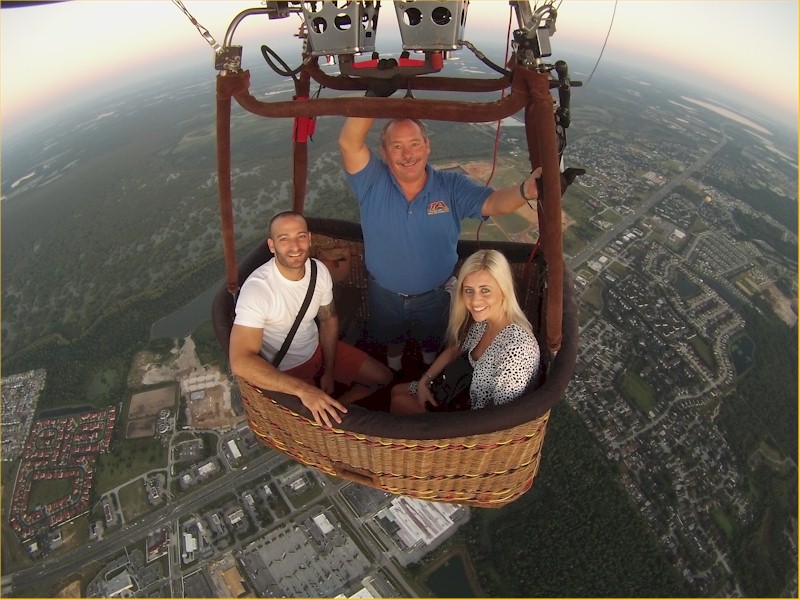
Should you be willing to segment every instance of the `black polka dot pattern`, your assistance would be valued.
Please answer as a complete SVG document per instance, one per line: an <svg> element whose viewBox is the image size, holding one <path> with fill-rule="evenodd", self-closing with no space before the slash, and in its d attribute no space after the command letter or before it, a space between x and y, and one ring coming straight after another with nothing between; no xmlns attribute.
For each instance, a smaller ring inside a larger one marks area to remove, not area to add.
<svg viewBox="0 0 800 600"><path fill-rule="evenodd" d="M472 325L462 347L468 354L470 362L474 370L472 382L470 389L471 409L477 409L509 402L519 397L526 389L539 368L540 352L536 339L522 328L514 324L510 324L500 331L487 349L477 361L473 360L471 353L482 337L486 329L487 322L477 322Z"/></svg>

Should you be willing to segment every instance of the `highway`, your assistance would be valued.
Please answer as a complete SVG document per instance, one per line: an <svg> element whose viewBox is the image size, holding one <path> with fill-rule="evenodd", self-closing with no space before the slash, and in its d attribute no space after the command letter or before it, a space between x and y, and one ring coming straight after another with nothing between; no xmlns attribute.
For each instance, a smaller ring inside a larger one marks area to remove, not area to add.
<svg viewBox="0 0 800 600"><path fill-rule="evenodd" d="M21 590L35 583L44 583L69 577L86 565L97 560L105 561L112 555L133 543L139 542L149 533L170 522L201 508L228 494L237 486L244 486L264 476L287 458L273 451L268 451L249 463L247 471L239 470L226 473L217 479L193 491L185 493L164 506L108 534L102 539L43 560L34 566L2 577L2 587L4 596L14 590Z"/></svg>
<svg viewBox="0 0 800 600"><path fill-rule="evenodd" d="M232 492L237 487L248 487L255 481L262 479L280 464L291 459L273 450L267 450L248 464L247 470L241 469L227 473L202 487L178 497L166 505L143 517L124 525L121 529L112 532L102 539L45 560L35 566L3 577L2 584L4 597L14 591L18 592L35 583L48 583L70 577L88 564L97 561L107 562L110 557L133 544L141 544L145 536L163 526L167 526ZM359 536L372 555L375 569L381 568L387 570L405 596L414 592L406 587L404 576L398 569L390 553L385 552L378 541L370 536L375 534L361 519L350 519L352 527L363 534ZM346 518L351 514L337 494L341 485L325 486L322 496L337 506L339 514ZM169 575L173 588L180 576L174 572ZM290 514L278 520L275 524L292 519L296 515Z"/></svg>
<svg viewBox="0 0 800 600"><path fill-rule="evenodd" d="M600 236L578 253L567 260L567 264L574 272L601 249L607 245L618 235L627 230L644 215L658 202L666 197L677 187L685 182L690 176L706 167L711 160L725 145L729 139L723 132L723 137L717 145L658 190L638 207L610 229L604 232Z"/></svg>

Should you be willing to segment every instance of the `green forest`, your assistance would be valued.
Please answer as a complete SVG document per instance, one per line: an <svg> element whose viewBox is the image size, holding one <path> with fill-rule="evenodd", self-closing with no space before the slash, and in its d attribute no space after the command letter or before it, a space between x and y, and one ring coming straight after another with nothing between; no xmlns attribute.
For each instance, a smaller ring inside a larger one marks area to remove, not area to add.
<svg viewBox="0 0 800 600"><path fill-rule="evenodd" d="M755 364L738 383L736 390L722 404L720 419L728 441L741 462L751 467L746 471L755 515L751 522L733 533L734 557L735 568L749 597L774 596L786 585L794 563L785 530L785 523L796 515L798 500L797 466L791 459L798 456L797 427L797 327L789 329L776 320L766 318L753 309L747 309L747 330L756 345ZM771 449L784 458L778 462L761 459L772 454Z"/></svg>
<svg viewBox="0 0 800 600"><path fill-rule="evenodd" d="M733 212L733 216L737 225L741 231L740 238L744 241L755 241L762 242L770 246L784 259L791 261L797 261L798 251L798 244L784 240L780 230L763 219L744 212L736 208Z"/></svg>
<svg viewBox="0 0 800 600"><path fill-rule="evenodd" d="M521 499L497 511L484 510L474 511L464 534L484 592L490 597L673 597L686 595L688 591L671 564L666 560L655 538L618 480L618 476L598 449L579 417L565 403L554 408L543 448L543 459L532 489Z"/></svg>
<svg viewBox="0 0 800 600"><path fill-rule="evenodd" d="M729 166L716 175L713 170L704 176L704 180L734 197L740 197L756 211L768 215L797 234L798 214L797 202L779 194L770 187L771 183L764 169L757 165L757 160L764 157L755 157L737 145L728 144L720 157L724 158ZM754 174L760 174L765 178L756 185L748 183ZM784 190L788 195L793 190Z"/></svg>

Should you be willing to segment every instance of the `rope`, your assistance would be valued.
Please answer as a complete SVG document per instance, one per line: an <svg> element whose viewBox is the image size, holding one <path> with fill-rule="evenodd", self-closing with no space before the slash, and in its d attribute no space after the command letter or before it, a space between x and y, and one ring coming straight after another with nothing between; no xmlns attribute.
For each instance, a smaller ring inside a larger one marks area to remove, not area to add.
<svg viewBox="0 0 800 600"><path fill-rule="evenodd" d="M593 68L587 80L583 85L586 86L592 78L595 71L599 64L602 57L611 32L614 20L617 7L618 0L615 0L612 16L606 36L602 47L596 63Z"/></svg>
<svg viewBox="0 0 800 600"><path fill-rule="evenodd" d="M488 187L493 178L496 169L502 120L498 120L494 143L492 167L490 174L484 185ZM507 29L507 40L504 60L504 64L508 64L509 43L511 34L512 10L509 5L509 15ZM476 233L476 240L480 248L480 233L482 225L484 221L480 219ZM467 42L464 42L483 62L493 68L494 66L479 56L473 46ZM505 97L505 92L506 88L501 88L501 99ZM502 73L510 74L508 71L495 69Z"/></svg>
<svg viewBox="0 0 800 600"><path fill-rule="evenodd" d="M207 41L216 54L220 51L221 47L206 28L195 19L184 5L182 0L172 0L173 4L179 8L187 17L190 21L197 29L205 40Z"/></svg>

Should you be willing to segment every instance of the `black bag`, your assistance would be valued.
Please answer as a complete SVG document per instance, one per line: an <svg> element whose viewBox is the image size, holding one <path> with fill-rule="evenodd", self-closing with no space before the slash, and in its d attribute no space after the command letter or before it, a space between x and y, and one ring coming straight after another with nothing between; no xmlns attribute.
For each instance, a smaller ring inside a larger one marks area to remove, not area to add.
<svg viewBox="0 0 800 600"><path fill-rule="evenodd" d="M463 408L469 408L469 392L473 374L473 369L466 354L463 353L444 369L444 371L431 382L431 390L438 404L438 410L456 407Z"/></svg>

